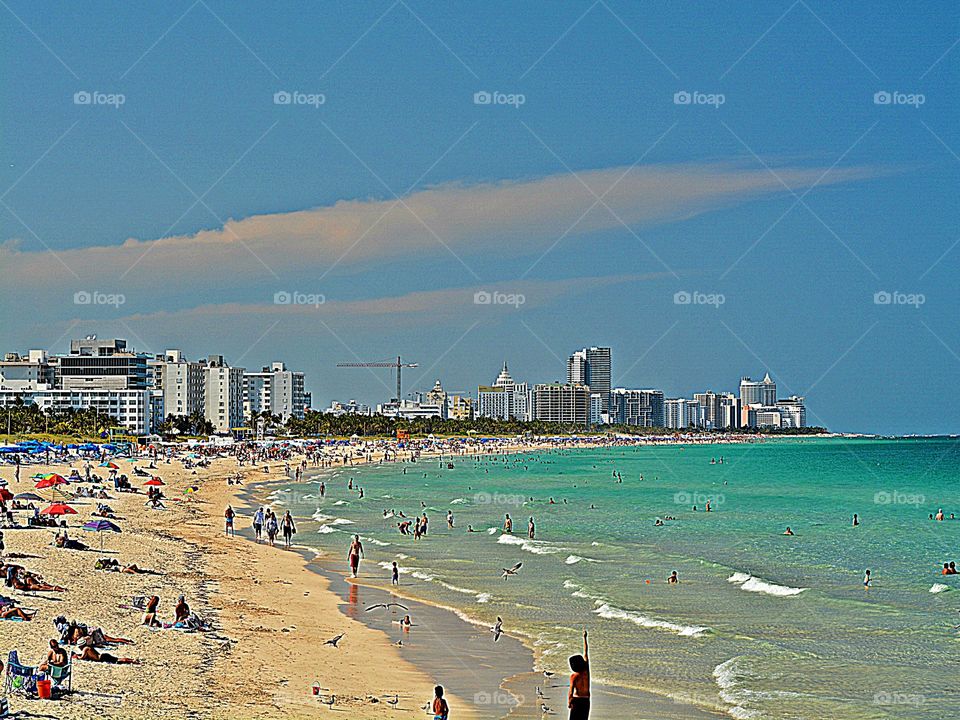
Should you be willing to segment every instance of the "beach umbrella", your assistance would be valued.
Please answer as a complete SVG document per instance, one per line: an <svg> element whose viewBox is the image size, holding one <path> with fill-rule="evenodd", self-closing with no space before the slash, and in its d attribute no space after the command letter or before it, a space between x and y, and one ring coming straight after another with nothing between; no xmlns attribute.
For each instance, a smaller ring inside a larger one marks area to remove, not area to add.
<svg viewBox="0 0 960 720"><path fill-rule="evenodd" d="M98 533L100 538L100 545L101 553L103 550L103 532L112 532L119 533L121 532L121 528L115 524L105 519L100 519L96 520L90 520L81 527L84 530Z"/></svg>
<svg viewBox="0 0 960 720"><path fill-rule="evenodd" d="M103 462L99 464L99 467L104 467L112 469L119 469L119 466L117 464L107 461L109 462Z"/></svg>
<svg viewBox="0 0 960 720"><path fill-rule="evenodd" d="M20 493L14 496L15 501L16 500L34 502L40 502L44 499L38 495L34 493L28 492L23 492L25 493Z"/></svg>
<svg viewBox="0 0 960 720"><path fill-rule="evenodd" d="M10 491L5 488L0 488L0 501L6 502L11 500L15 497Z"/></svg>
<svg viewBox="0 0 960 720"><path fill-rule="evenodd" d="M158 477L154 477L144 483L144 486L163 486L166 484Z"/></svg>
<svg viewBox="0 0 960 720"><path fill-rule="evenodd" d="M44 476L35 484L35 488L40 489L49 488L68 483L67 479L57 474L49 474Z"/></svg>
<svg viewBox="0 0 960 720"><path fill-rule="evenodd" d="M61 516L71 514L77 514L77 511L70 506L64 503L53 503L47 508L46 508L39 513L54 516Z"/></svg>

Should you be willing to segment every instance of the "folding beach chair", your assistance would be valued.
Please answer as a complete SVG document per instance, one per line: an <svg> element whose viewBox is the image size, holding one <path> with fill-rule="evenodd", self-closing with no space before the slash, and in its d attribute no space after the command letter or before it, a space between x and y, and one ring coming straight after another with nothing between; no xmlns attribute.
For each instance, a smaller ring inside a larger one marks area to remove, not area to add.
<svg viewBox="0 0 960 720"><path fill-rule="evenodd" d="M37 667L23 665L19 662L17 650L13 650L9 652L4 684L4 690L6 694L16 692L30 696L36 696L36 682L40 676Z"/></svg>
<svg viewBox="0 0 960 720"><path fill-rule="evenodd" d="M142 612L146 610L147 600L147 596L133 596L129 604L123 604L118 607L125 609L134 610Z"/></svg>
<svg viewBox="0 0 960 720"><path fill-rule="evenodd" d="M10 718L9 703L5 697L0 699L0 719L6 718Z"/></svg>
<svg viewBox="0 0 960 720"><path fill-rule="evenodd" d="M48 675L52 682L52 689L54 692L67 693L72 691L72 661L65 666L61 667L50 665Z"/></svg>

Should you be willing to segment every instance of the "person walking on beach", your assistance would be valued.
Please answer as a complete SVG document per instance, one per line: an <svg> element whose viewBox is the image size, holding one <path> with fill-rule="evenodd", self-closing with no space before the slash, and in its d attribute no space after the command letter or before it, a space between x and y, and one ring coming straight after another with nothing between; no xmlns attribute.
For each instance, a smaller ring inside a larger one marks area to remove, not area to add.
<svg viewBox="0 0 960 720"><path fill-rule="evenodd" d="M267 510L266 526L269 544L273 548L279 530L279 526L276 515L272 510Z"/></svg>
<svg viewBox="0 0 960 720"><path fill-rule="evenodd" d="M257 542L262 542L262 533L264 522L264 510L261 506L255 514L253 521L253 526L255 533L255 538Z"/></svg>
<svg viewBox="0 0 960 720"><path fill-rule="evenodd" d="M587 631L583 631L583 654L571 656L568 661L573 672L570 678L570 685L568 696L569 720L588 720L590 711L590 685Z"/></svg>
<svg viewBox="0 0 960 720"><path fill-rule="evenodd" d="M352 577L357 578L360 561L363 556L363 549L359 535L355 535L348 552L348 559L351 570Z"/></svg>
<svg viewBox="0 0 960 720"><path fill-rule="evenodd" d="M434 720L448 720L449 714L449 708L447 703L443 696L444 692L443 687L439 685L435 687L435 697L433 703L433 708Z"/></svg>
<svg viewBox="0 0 960 720"><path fill-rule="evenodd" d="M234 528L234 524L235 512L229 504L224 512L225 524L225 534L229 536L235 535Z"/></svg>
<svg viewBox="0 0 960 720"><path fill-rule="evenodd" d="M399 585L399 570L398 565L395 560L392 564L392 585L397 586Z"/></svg>
<svg viewBox="0 0 960 720"><path fill-rule="evenodd" d="M296 533L296 528L292 517L289 510L287 510L281 522L284 539L285 547L289 548L291 544L292 535Z"/></svg>
<svg viewBox="0 0 960 720"><path fill-rule="evenodd" d="M531 540L535 539L535 527L534 518L531 516L528 523L528 538Z"/></svg>

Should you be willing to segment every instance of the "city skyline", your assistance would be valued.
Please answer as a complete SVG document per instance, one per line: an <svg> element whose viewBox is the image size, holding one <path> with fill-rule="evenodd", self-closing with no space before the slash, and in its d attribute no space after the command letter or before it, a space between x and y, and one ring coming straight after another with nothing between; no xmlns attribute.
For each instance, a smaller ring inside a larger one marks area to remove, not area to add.
<svg viewBox="0 0 960 720"><path fill-rule="evenodd" d="M139 350L156 353L172 345L201 358L211 346L236 363L259 366L279 356L308 375L316 404L353 397L372 403L392 394L389 374L335 370L336 363L374 361L401 355L421 365L406 378L407 390L428 390L440 368L449 387L470 388L484 368L500 365L505 343L519 375L563 380L569 349L606 342L619 348L612 385L661 388L672 397L730 385L744 372L769 371L786 394L807 397L811 423L839 430L887 433L956 433L956 421L914 403L890 413L889 393L915 397L932 384L949 405L959 401L960 328L955 324L960 124L951 81L959 66L954 22L893 3L853 9L805 2L715 7L647 7L609 1L523 9L499 3L458 13L439 2L384 3L342 8L297 7L294 13L252 13L224 2L175 3L156 10L120 3L90 7L13 1L4 6L3 58L20 69L4 82L0 118L11 139L0 172L0 259L4 349L62 348L71 335L126 336Z"/></svg>

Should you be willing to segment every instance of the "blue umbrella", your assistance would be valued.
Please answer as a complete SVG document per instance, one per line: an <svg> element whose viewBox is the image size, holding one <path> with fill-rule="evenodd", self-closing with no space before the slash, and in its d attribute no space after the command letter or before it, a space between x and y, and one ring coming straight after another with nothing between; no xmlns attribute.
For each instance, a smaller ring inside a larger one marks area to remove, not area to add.
<svg viewBox="0 0 960 720"><path fill-rule="evenodd" d="M97 532L100 537L101 553L103 549L103 532L112 532L119 533L121 532L121 528L115 524L105 519L98 519L96 520L90 520L82 526L82 529L88 531Z"/></svg>

